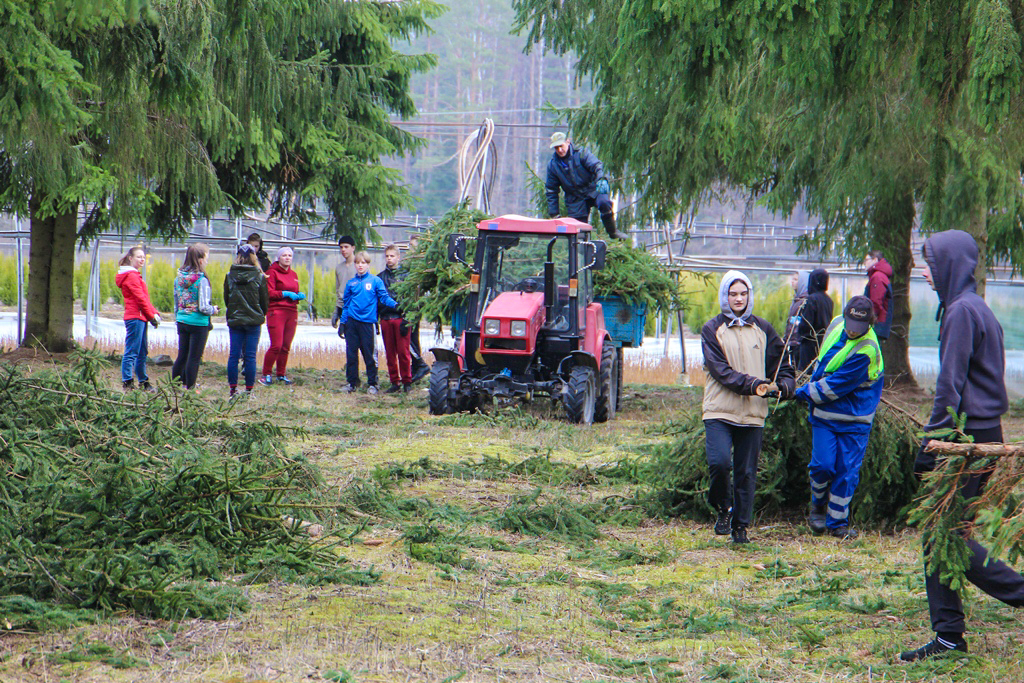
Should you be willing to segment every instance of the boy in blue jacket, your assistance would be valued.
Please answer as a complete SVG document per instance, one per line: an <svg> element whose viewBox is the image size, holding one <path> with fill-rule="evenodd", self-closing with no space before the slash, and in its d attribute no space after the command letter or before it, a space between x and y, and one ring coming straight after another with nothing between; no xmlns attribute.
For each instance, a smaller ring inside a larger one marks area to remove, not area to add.
<svg viewBox="0 0 1024 683"><path fill-rule="evenodd" d="M828 327L811 380L796 391L796 397L810 404L810 422L812 429L812 454L809 469L811 493L810 527L815 534L826 532L840 539L855 539L858 533L849 527L849 508L856 489L876 410L881 398L884 366L878 340L872 328L875 316L871 300L862 295L849 300L842 316L835 318Z"/></svg>
<svg viewBox="0 0 1024 683"><path fill-rule="evenodd" d="M378 320L378 304L398 309L399 305L388 293L381 279L369 273L369 255L363 250L355 255L356 276L349 280L345 287L343 297L343 307L339 323L339 334L346 338L346 378L348 383L344 390L347 394L355 391L359 384L358 357L361 351L367 372L368 394L378 394L378 381L374 326Z"/></svg>

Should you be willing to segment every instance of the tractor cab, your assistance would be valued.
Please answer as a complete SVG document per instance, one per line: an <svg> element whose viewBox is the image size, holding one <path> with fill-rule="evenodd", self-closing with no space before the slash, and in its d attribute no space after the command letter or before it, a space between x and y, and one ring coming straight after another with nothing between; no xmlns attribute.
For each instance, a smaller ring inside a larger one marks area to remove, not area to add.
<svg viewBox="0 0 1024 683"><path fill-rule="evenodd" d="M591 369L596 384L600 369L603 344L607 338L601 306L593 301L593 270L603 267L606 248L604 241L590 241L591 226L571 219L535 219L512 215L481 221L476 239L457 234L449 238L449 260L462 263L471 270L464 329L458 343L458 351L435 349L435 359L447 364L447 382L460 378L460 397L454 404L440 401L431 407L433 412L476 407L481 399L521 397L529 400L536 392L557 398L565 392L568 377L577 365ZM475 239L475 251L471 263L467 258L468 244Z"/></svg>

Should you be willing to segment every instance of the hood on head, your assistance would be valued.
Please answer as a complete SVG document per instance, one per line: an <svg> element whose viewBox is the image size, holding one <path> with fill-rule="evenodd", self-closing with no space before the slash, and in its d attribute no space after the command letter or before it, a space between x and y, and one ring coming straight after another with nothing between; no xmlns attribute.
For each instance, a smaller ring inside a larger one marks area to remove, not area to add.
<svg viewBox="0 0 1024 683"><path fill-rule="evenodd" d="M974 273L978 262L979 252L977 244L971 235L961 230L948 230L929 237L922 246L922 254L931 271L933 283L940 302L948 304L965 292L976 292L976 283Z"/></svg>
<svg viewBox="0 0 1024 683"><path fill-rule="evenodd" d="M807 294L812 294L818 292L827 292L829 281L829 275L827 270L823 268L818 268L811 271L809 275Z"/></svg>
<svg viewBox="0 0 1024 683"><path fill-rule="evenodd" d="M876 272L880 272L882 273L891 280L893 273L892 265L888 263L886 259L880 258L876 263L869 268L867 272L868 276Z"/></svg>
<svg viewBox="0 0 1024 683"><path fill-rule="evenodd" d="M798 277L795 292L795 297L798 298L807 296L808 292L809 277L810 273L807 271L798 271L797 275Z"/></svg>
<svg viewBox="0 0 1024 683"><path fill-rule="evenodd" d="M722 312L730 321L729 325L736 324L744 325L752 312L753 304L753 290L751 282L741 271L731 270L724 275L720 285L719 294L720 307ZM729 305L728 296L728 291L731 285L738 280L746 284L749 293L746 307L742 314L738 316L733 313Z"/></svg>

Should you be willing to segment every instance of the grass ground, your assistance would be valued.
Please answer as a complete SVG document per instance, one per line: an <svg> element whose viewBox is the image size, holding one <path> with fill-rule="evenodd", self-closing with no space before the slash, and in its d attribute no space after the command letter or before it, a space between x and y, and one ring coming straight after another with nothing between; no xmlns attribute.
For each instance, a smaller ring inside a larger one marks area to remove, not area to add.
<svg viewBox="0 0 1024 683"><path fill-rule="evenodd" d="M293 387L259 387L241 411L307 429L308 437L287 445L319 465L340 505L323 523L347 539L342 553L356 564L380 572L381 580L370 586L257 585L245 588L255 607L224 621L154 621L118 614L89 626L45 634L4 632L0 614L0 681L170 681L239 683L253 681L763 681L1020 681L1024 676L1022 615L972 590L967 600L971 656L904 666L893 662L899 650L930 639L917 532L866 533L854 543L811 537L802 519L759 518L747 547L734 547L703 523L642 519L590 528L572 514L588 505L618 506L631 485L610 466L644 456L663 421L699 408L699 389L640 382L642 369L630 369L623 412L611 423L586 427L570 426L546 406L499 411L486 416L428 416L423 389L405 397L337 394L344 380L338 368L295 369ZM201 395L215 405L226 392L223 365L204 365ZM540 518L556 531L538 535L523 532L523 521ZM1010 437L1021 438L1018 406L1009 421ZM111 365L108 380L115 386L118 372Z"/></svg>

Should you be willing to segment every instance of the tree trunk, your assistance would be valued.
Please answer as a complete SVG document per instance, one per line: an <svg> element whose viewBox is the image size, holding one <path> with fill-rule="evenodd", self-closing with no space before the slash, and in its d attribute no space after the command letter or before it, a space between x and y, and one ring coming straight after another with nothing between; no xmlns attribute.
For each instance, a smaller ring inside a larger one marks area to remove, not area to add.
<svg viewBox="0 0 1024 683"><path fill-rule="evenodd" d="M966 229L974 238L977 244L979 252L978 262L975 269L975 275L978 296L985 297L986 281L989 263L987 254L988 250L987 225L988 207L983 193L979 193L979 197Z"/></svg>
<svg viewBox="0 0 1024 683"><path fill-rule="evenodd" d="M73 285L74 251L77 234L77 206L59 215L43 217L39 215L40 203L34 199L30 206L31 233L24 346L43 348L53 353L66 352L74 347L72 332L73 320Z"/></svg>
<svg viewBox="0 0 1024 683"><path fill-rule="evenodd" d="M917 389L918 387L910 366L908 354L908 335L911 319L909 285L914 259L911 247L915 210L912 193L906 192L894 196L880 197L873 214L874 241L886 257L893 269L892 287L893 291L892 316L892 327L889 339L881 342L884 365L884 372L887 386L898 386Z"/></svg>

